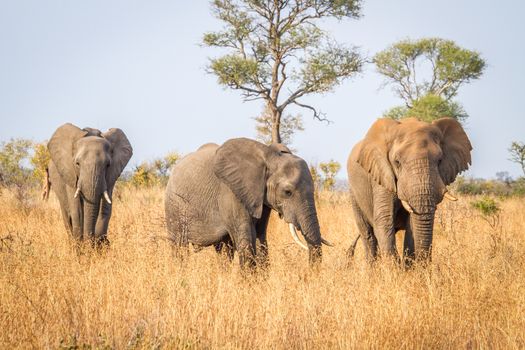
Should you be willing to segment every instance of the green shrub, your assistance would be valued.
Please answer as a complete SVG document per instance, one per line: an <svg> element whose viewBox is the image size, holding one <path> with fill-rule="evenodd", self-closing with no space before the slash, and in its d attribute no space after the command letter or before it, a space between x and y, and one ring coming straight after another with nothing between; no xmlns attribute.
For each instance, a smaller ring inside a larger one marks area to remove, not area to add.
<svg viewBox="0 0 525 350"><path fill-rule="evenodd" d="M471 202L471 206L479 211L483 216L488 217L496 215L500 212L501 209L499 205L493 198L488 197L484 197L482 198Z"/></svg>

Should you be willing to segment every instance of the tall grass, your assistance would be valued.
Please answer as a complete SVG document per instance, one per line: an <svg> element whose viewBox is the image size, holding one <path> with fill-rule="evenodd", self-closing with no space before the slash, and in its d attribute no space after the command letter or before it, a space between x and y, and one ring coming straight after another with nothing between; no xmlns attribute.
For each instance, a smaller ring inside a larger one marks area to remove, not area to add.
<svg viewBox="0 0 525 350"><path fill-rule="evenodd" d="M273 215L269 226L270 270L250 278L242 278L237 262L231 265L211 249L191 254L183 261L174 257L164 229L162 188L137 190L119 188L114 197L114 208L109 234L112 248L102 253L73 249L61 219L58 202L53 194L47 203L34 200L21 209L6 191L0 198L0 348L131 348L278 348L524 348L525 344L525 204L522 199L510 199L503 203L498 227L490 227L469 204L470 198L462 197L458 202L440 204L435 226L433 261L427 268L418 267L406 272L385 260L371 267L365 264L361 244L352 262L346 261L345 252L356 232L346 195L324 193L319 200L318 212L323 235L337 246L325 249L322 267L316 272L308 269L307 254L293 243L285 224Z"/></svg>

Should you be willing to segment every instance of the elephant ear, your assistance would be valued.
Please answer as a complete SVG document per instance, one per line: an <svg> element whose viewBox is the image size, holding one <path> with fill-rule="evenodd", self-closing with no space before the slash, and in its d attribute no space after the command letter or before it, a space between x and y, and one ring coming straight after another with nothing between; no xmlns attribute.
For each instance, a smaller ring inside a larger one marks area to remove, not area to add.
<svg viewBox="0 0 525 350"><path fill-rule="evenodd" d="M107 187L112 188L133 154L133 150L131 144L122 130L118 128L112 128L101 135L110 142L111 162L106 175Z"/></svg>
<svg viewBox="0 0 525 350"><path fill-rule="evenodd" d="M361 143L361 148L357 157L357 163L370 174L371 178L380 185L395 193L396 191L396 185L395 176L388 157L389 150L395 127L400 123L390 118L383 118L376 121L369 130Z"/></svg>
<svg viewBox="0 0 525 350"><path fill-rule="evenodd" d="M266 175L267 171L266 162L266 155L269 147L256 141L245 138L230 139L217 149L214 161L213 169L216 176L228 186L248 211L252 217L261 218L266 186Z"/></svg>
<svg viewBox="0 0 525 350"><path fill-rule="evenodd" d="M443 157L439 166L439 171L446 186L447 185L453 182L458 174L468 168L471 163L471 156L472 146L467 136L460 123L456 120L452 118L442 118L433 122L433 124L440 129L443 135L441 145Z"/></svg>
<svg viewBox="0 0 525 350"><path fill-rule="evenodd" d="M48 143L48 149L50 153L51 159L55 165L60 175L69 187L76 187L77 175L75 168L73 155L74 153L74 145L76 141L88 134L88 132L77 127L70 123L66 123L58 128L52 136Z"/></svg>

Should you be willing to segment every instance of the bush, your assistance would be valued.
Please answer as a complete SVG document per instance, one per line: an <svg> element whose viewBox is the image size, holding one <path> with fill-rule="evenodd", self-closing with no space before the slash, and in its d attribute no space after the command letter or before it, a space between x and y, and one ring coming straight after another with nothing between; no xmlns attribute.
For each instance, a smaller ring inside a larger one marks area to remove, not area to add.
<svg viewBox="0 0 525 350"><path fill-rule="evenodd" d="M34 152L32 158L31 156L30 162L33 167L33 177L41 183L46 177L47 170L51 157L48 149L46 143L36 143L33 147Z"/></svg>
<svg viewBox="0 0 525 350"><path fill-rule="evenodd" d="M31 140L17 139L12 139L11 141L2 143L0 147L0 186L10 188L14 186L20 186L27 183L31 180L31 170L26 165L29 158L32 145Z"/></svg>
<svg viewBox="0 0 525 350"><path fill-rule="evenodd" d="M473 195L490 195L500 197L523 196L525 195L525 178L522 177L514 180L507 176L498 176L498 179L479 179L458 177L453 186L455 191L462 194Z"/></svg>
<svg viewBox="0 0 525 350"><path fill-rule="evenodd" d="M129 180L131 184L137 187L150 187L156 185L166 185L169 177L169 171L173 165L175 165L181 157L177 152L170 152L165 157L156 159L152 161L143 163L135 167L131 175Z"/></svg>
<svg viewBox="0 0 525 350"><path fill-rule="evenodd" d="M314 184L315 188L317 191L321 189L325 191L333 191L336 184L336 176L339 171L341 167L340 163L333 160L329 160L331 161L320 163L317 167L317 165L310 165L310 171Z"/></svg>
<svg viewBox="0 0 525 350"><path fill-rule="evenodd" d="M495 215L497 215L500 211L501 210L499 205L493 198L487 197L483 197L483 198L471 202L471 206L479 211L485 217L489 217Z"/></svg>
<svg viewBox="0 0 525 350"><path fill-rule="evenodd" d="M13 139L8 142L1 143L0 148L0 189L3 188L12 192L19 203L25 206L28 202L28 192L33 189L37 188L45 177L46 173L46 169L50 158L46 146L43 144L24 139Z"/></svg>

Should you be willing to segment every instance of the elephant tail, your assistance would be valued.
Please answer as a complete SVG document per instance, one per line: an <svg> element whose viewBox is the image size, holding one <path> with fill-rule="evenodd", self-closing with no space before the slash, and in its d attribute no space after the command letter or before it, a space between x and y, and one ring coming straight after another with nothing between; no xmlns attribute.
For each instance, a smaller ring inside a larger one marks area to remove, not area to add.
<svg viewBox="0 0 525 350"><path fill-rule="evenodd" d="M350 259L352 259L354 255L356 246L361 236L362 235L358 235L347 251L347 257Z"/></svg>
<svg viewBox="0 0 525 350"><path fill-rule="evenodd" d="M41 195L41 199L47 201L49 197L50 187L51 189L51 184L49 180L49 170L50 169L46 168L44 173L43 186Z"/></svg>

